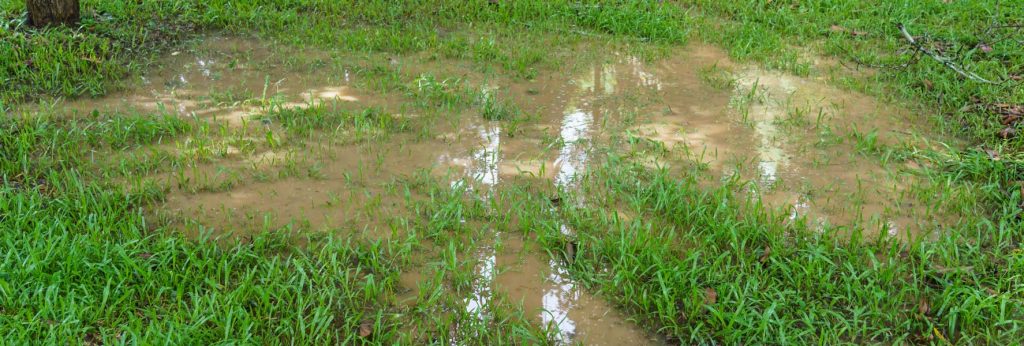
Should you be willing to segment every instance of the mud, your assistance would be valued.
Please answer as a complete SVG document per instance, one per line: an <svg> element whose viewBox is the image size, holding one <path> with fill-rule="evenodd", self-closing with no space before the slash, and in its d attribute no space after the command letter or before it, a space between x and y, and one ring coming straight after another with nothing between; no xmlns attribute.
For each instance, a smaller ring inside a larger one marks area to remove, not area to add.
<svg viewBox="0 0 1024 346"><path fill-rule="evenodd" d="M430 123L407 108L405 95L377 94L356 87L348 70L322 67L338 58L318 51L298 54L240 39L212 38L193 51L171 56L160 70L143 77L136 88L107 98L67 103L65 112L84 115L94 110L164 112L222 122L233 128L245 127L272 104L285 107L304 107L326 101L355 107L378 106L408 115L425 131L397 134L364 143L303 143L276 149L248 151L224 144L216 161L188 167L192 175L245 174L229 187L195 192L173 188L161 209L196 219L209 228L240 234L290 226L299 230L356 233L379 239L400 234L409 224L411 197L392 183L424 172L435 178L445 177L477 198L491 199L504 181L526 176L553 189L578 192L581 175L598 163L595 153L617 136L640 138L663 145L668 154L656 163L706 162L712 183L736 174L750 180L748 195L787 212L793 221L805 221L819 228L835 225L901 237L928 234L939 226L929 208L913 203L906 172L885 166L857 149L909 140L922 121L906 110L880 103L869 97L829 87L815 78L800 78L733 63L720 50L695 44L657 63L646 64L633 57L613 54L526 82L489 78L448 63L441 72L493 87L493 92L522 106L530 122L513 126L507 122L487 121L474 111L453 111L442 121ZM559 342L594 344L660 343L603 300L576 286L559 260L531 250L519 235L491 233L506 246L497 250L489 240L475 252L477 281L465 303L468 312L483 314L489 300L499 291L521 303L537 324L557 327ZM702 80L702 71L712 65L729 71L729 89ZM439 63L418 65L406 58L392 60L390 64L413 64L408 70L423 73ZM421 278L410 272L402 280L404 286L416 286ZM300 174L278 175L282 170L294 169L298 160ZM578 198L564 203L587 203L585 195ZM567 238L575 231L561 226Z"/></svg>
<svg viewBox="0 0 1024 346"><path fill-rule="evenodd" d="M369 100L371 94L358 92L349 86L355 77L349 70L328 64L338 58L326 53L313 50L298 51L294 48L265 44L255 40L230 37L211 37L184 51L175 52L158 63L160 67L126 82L123 91L113 93L103 98L78 100L64 104L61 111L69 115L84 115L95 111L121 113L162 113L225 122L237 126L260 114L270 106L305 107L322 102L333 101L356 103Z"/></svg>
<svg viewBox="0 0 1024 346"><path fill-rule="evenodd" d="M322 175L317 177L293 177L249 182L225 191L192 193L180 192L170 194L164 206L165 210L182 213L202 220L205 225L220 230L244 234L288 226L315 231L340 231L360 234L372 239L387 238L397 234L404 234L402 218L412 215L406 208L410 201L398 190L388 185L395 180L407 178L422 169L428 170L437 165L432 156L444 148L434 143L408 143L377 147L358 145L332 149L328 156L316 159L320 163ZM263 164L271 164L282 159L278 154L262 154L257 160Z"/></svg>
<svg viewBox="0 0 1024 346"><path fill-rule="evenodd" d="M656 344L665 343L661 339L644 331L629 319L619 310L604 300L579 287L571 278L560 259L556 258L543 259L545 255L527 249L521 241L512 240L505 243L505 248L502 254L495 257L495 267L503 268L494 279L495 285L508 294L512 300L522 303L526 312L534 317L540 324L557 326L560 340L567 342L578 342L584 344L629 345Z"/></svg>
<svg viewBox="0 0 1024 346"><path fill-rule="evenodd" d="M660 80L664 104L648 108L645 122L629 130L637 136L662 143L676 155L707 164L716 181L737 174L752 181L750 194L772 207L786 209L792 220L806 220L813 228L838 227L847 231L862 230L868 235L883 233L902 238L926 236L941 228L940 220L946 218L926 206L917 205L907 196L913 177L896 165L886 168L870 150L871 146L890 145L915 141L913 133L927 133L925 119L905 109L881 103L871 97L831 87L815 78L802 78L734 63L728 60L724 52L705 46L691 46L686 54L654 64L648 72ZM733 89L719 89L701 80L700 71L712 66L731 70Z"/></svg>
<svg viewBox="0 0 1024 346"><path fill-rule="evenodd" d="M514 136L503 135L498 123L489 122L472 126L481 144L464 158L449 160L465 169L464 179L455 183L470 183L483 198L489 198L494 188L504 180L517 176L544 179L556 189L576 191L582 175L592 163L592 147L606 139L605 125L619 110L615 100L630 92L617 89L620 83L656 86L649 75L624 68L622 74L617 63L596 63L578 68L573 78L561 81L557 89L539 88L535 92L517 96L536 106L539 117L537 124L524 133ZM477 280L474 284L473 295L466 303L467 312L485 314L485 308L494 295L494 290L500 290L514 301L521 302L529 315L538 323L558 331L556 339L562 343L607 344L633 344L660 343L603 300L578 287L568 274L564 264L558 258L541 260L549 256L524 249L520 235L498 235L505 245L500 251L491 245L483 245L477 253ZM567 236L572 236L573 230L561 225ZM546 137L553 145L543 146ZM582 197L572 203L583 203ZM547 86L554 84L549 80Z"/></svg>

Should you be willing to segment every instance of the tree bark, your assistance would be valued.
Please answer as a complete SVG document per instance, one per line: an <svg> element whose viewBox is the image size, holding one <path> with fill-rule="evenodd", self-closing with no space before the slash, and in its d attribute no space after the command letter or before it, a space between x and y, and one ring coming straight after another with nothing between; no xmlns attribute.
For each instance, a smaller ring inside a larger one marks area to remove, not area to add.
<svg viewBox="0 0 1024 346"><path fill-rule="evenodd" d="M30 25L37 27L42 27L60 24L74 24L78 22L80 18L79 0L26 0Z"/></svg>

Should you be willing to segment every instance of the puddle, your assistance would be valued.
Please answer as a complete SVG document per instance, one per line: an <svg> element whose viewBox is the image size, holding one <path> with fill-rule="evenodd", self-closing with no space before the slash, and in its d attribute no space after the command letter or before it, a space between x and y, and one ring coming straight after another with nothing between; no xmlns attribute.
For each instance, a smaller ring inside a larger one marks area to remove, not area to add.
<svg viewBox="0 0 1024 346"><path fill-rule="evenodd" d="M420 170L438 166L432 157L439 150L459 150L454 147L441 146L437 143L412 142L411 138L406 137L395 141L409 140L403 144L393 143L383 146L355 145L332 149L322 156L306 154L307 158L320 163L318 177L301 176L278 179L272 177L267 181L245 181L225 191L190 193L181 191L169 194L163 209L195 217L218 230L246 234L266 228L277 228L290 223L318 230L338 230L360 233L372 238L386 238L401 230L391 226L401 217L411 215L405 208L408 203L399 191L389 188L387 184L395 179L411 176ZM252 164L269 165L284 165L282 161L291 156L270 152L256 156ZM210 175L218 174L217 168L199 169ZM249 167L242 167L238 170L248 175Z"/></svg>
<svg viewBox="0 0 1024 346"><path fill-rule="evenodd" d="M509 129L506 122L487 121L474 111L449 115L427 135L407 133L391 135L387 140L343 145L300 145L251 153L225 144L221 160L191 168L191 176L203 175L221 179L238 175L237 182L195 193L173 190L162 208L201 220L207 227L243 233L290 224L313 230L343 230L382 239L401 232L408 199L388 183L424 171L440 176L462 172L450 183L481 199L491 198L499 184L516 177L531 177L565 191L577 191L580 176L599 159L592 156L619 128L607 124L625 124L626 112L639 113L639 123L630 122L625 134L664 145L672 159L706 161L710 173L718 179L736 174L753 181L751 198L759 197L773 207L789 209L792 220L804 219L815 225L868 224L893 235L928 232L937 226L919 224L930 219L927 208L910 203L906 177L857 152L850 132L871 133L872 143L892 143L904 139L907 124L917 124L906 111L878 103L869 97L841 91L819 82L732 64L718 49L694 45L666 60L649 65L631 57L617 55L564 76L541 76L532 82L499 83L489 92L502 93L539 117L520 129ZM251 122L270 103L287 107L304 107L321 102L401 108L401 99L362 92L349 84L354 77L347 72L309 66L330 58L311 55L282 60L281 53L247 40L212 38L201 45L196 52L174 55L165 64L170 67L143 77L137 90L105 98L68 103L67 112L85 114L95 109L160 111L219 121L235 126ZM605 301L576 286L560 259L530 251L519 236L492 231L473 255L477 257L476 280L464 309L482 318L497 291L521 303L538 324L557 327L560 343L611 344L659 343ZM701 68L717 65L731 72L730 88L716 88L701 79ZM284 177L273 175L296 166L300 169ZM575 232L562 224L563 233L571 239ZM563 203L586 203L578 193L578 199ZM271 176L253 177L253 171ZM415 286L416 278L402 283Z"/></svg>
<svg viewBox="0 0 1024 346"><path fill-rule="evenodd" d="M524 248L524 244L509 237L505 244L505 252L496 260L503 269L496 277L497 286L511 297L513 301L521 302L526 312L539 320L541 324L559 326L559 340L565 343L577 343L591 345L635 345L664 343L659 339L647 333L606 301L589 293L576 285L570 278L560 259L542 259L548 255L529 251Z"/></svg>
<svg viewBox="0 0 1024 346"><path fill-rule="evenodd" d="M688 49L695 52L655 64L649 71L661 81L666 111L661 108L648 108L647 122L629 129L633 135L654 141L691 159L707 163L712 174L724 179L736 173L752 181L751 195L776 208L789 208L792 220L804 218L814 227L861 225L869 236L881 232L901 238L930 234L942 226L933 219L942 218L928 207L915 204L909 193L909 174L882 165L873 155L858 153L858 147L911 141L910 132L924 132L923 120L906 110L881 103L867 96L831 87L816 79L803 78L730 63L723 52L711 47L693 46ZM712 66L731 70L732 88L718 89L701 80L700 70Z"/></svg>
<svg viewBox="0 0 1024 346"><path fill-rule="evenodd" d="M608 64L585 70L581 77L570 81L554 78L550 84L506 85L503 90L517 92L516 97L533 99L534 103L523 108L544 114L538 121L547 125L510 135L501 122L484 120L477 114L459 114L460 119L440 127L437 135L419 138L411 134L394 135L386 141L321 148L266 150L248 154L226 143L222 149L225 159L191 168L190 176L202 176L215 181L241 174L236 183L209 191L172 191L162 209L199 219L208 228L239 235L290 225L315 232L342 231L380 239L397 235L408 225L398 219L411 213L404 208L409 202L386 186L389 181L425 170L444 176L451 169L462 170L465 176L452 182L453 187L463 188L479 198L491 198L496 186L506 179L522 176L546 178L561 188L574 188L577 176L585 172L597 129L596 118L603 116L594 101L618 91L617 64ZM197 58L204 53L176 55L166 64L182 68L149 76L141 91L68 105L68 111L115 110L171 111L179 115L222 121L234 127L246 123L263 111L262 94L274 94L276 104L285 107L304 107L326 100L364 104L387 104L388 99L364 94L344 84L352 77L316 76L284 70L255 68L259 61L272 59L271 54L241 42L212 40L198 50L221 56L214 47L227 47L229 52L253 50L229 75L217 59ZM555 326L560 330L559 341L622 344L646 339L645 333L602 300L577 287L558 261L542 261L546 254L529 253L527 263L511 262L509 253L486 245L477 250L477 278L464 309L483 318L496 290L501 290L525 305L538 324ZM315 165L319 173L260 178L248 177L253 170L270 173L291 166L305 167ZM239 99L220 102L210 100L217 90L228 90L252 97L214 95L222 99ZM557 139L557 144L545 144L546 135ZM493 232L494 238L517 238ZM415 285L416 279L404 284Z"/></svg>
<svg viewBox="0 0 1024 346"><path fill-rule="evenodd" d="M320 51L283 47L248 39L212 36L192 49L173 54L159 63L162 67L146 73L127 90L96 99L81 99L62 104L55 110L69 116L90 114L94 111L113 112L166 113L227 124L230 129L209 139L184 139L168 148L177 155L192 157L210 150L212 159L192 163L181 171L154 176L172 188L161 211L195 218L218 233L227 232L240 235L290 225L312 230L341 230L363 233L371 237L390 237L394 231L395 218L412 215L402 210L407 203L387 184L398 178L409 177L421 170L443 172L449 164L436 161L440 153L461 153L476 145L476 141L451 141L417 138L416 134L402 133L389 136L386 141L338 145L344 138L328 138L319 142L307 143L299 138L281 148L274 147L288 141L287 133L274 124L258 121L259 117L274 107L304 108L330 101L329 109L376 107L404 113L406 100L400 95L383 95L361 91L351 85L357 78L354 74L330 64L346 59ZM180 186L182 181L199 188L184 191ZM496 180L496 173L481 179ZM500 133L491 133L496 141ZM270 146L270 138L279 143Z"/></svg>
<svg viewBox="0 0 1024 346"><path fill-rule="evenodd" d="M332 57L325 53L307 50L295 53L291 48L264 44L255 40L227 37L210 37L187 52L176 52L160 62L163 67L140 76L138 80L126 82L128 91L115 92L103 98L91 99L80 99L64 104L62 111L67 114L87 114L93 111L161 113L225 122L237 127L273 106L292 108L302 108L328 101L337 102L365 103L369 101L379 101L364 93L359 93L349 86L353 78L347 70L339 72L326 64Z"/></svg>
<svg viewBox="0 0 1024 346"><path fill-rule="evenodd" d="M628 73L630 65L597 64L580 72L578 77L563 82L559 91L532 98L548 106L542 108L541 125L528 133L506 141L494 122L471 126L479 134L481 146L463 159L445 158L454 164L465 168L465 176L473 185L488 190L501 182L502 178L518 175L549 179L559 189L576 190L580 174L585 174L590 162L590 152L596 136L601 130L598 125L606 113L598 101L616 94L621 82L632 86L638 83L656 87L657 81L641 70ZM495 242L504 241L505 251L499 251L489 244L478 250L476 272L478 279L474 283L473 294L466 304L466 310L485 318L485 309L496 288L509 295L513 301L522 302L527 313L541 325L558 330L556 340L561 343L608 344L641 344L655 340L607 303L578 287L572 279L560 259L541 260L549 255L524 251L521 239L518 235L507 236L494 232ZM557 139L556 150L545 151L538 148L542 142L537 137L552 135ZM573 231L562 224L566 236L572 236ZM485 192L476 194L482 198L491 198ZM465 180L457 180L452 184L462 184ZM511 156L517 159L506 162Z"/></svg>

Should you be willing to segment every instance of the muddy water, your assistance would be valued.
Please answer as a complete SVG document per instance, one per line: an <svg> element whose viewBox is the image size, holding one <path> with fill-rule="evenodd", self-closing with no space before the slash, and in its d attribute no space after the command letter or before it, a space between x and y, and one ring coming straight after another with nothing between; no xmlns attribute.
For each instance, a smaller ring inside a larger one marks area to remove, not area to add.
<svg viewBox="0 0 1024 346"><path fill-rule="evenodd" d="M170 194L164 206L166 210L181 212L202 220L205 225L219 230L245 234L289 225L312 228L311 230L339 230L349 233L361 234L371 239L386 238L405 232L403 219L412 213L406 208L410 201L403 196L400 190L390 190L387 185L391 180L414 175L418 169L430 169L437 165L432 156L443 150L459 151L457 146L436 142L414 142L408 137L396 140L411 140L403 144L394 143L376 147L357 145L331 149L330 154L315 160L322 163L323 176L318 178L298 177L249 182L225 191L191 193L179 192Z"/></svg>
<svg viewBox="0 0 1024 346"><path fill-rule="evenodd" d="M879 144L902 141L918 122L904 110L878 103L871 98L831 88L816 80L785 75L730 62L720 50L694 45L665 60L649 65L626 55L608 55L605 60L584 63L563 74L543 75L531 82L511 82L497 78L487 82L494 94L508 97L540 117L516 130L501 122L483 120L478 114L452 114L428 136L401 133L373 143L286 148L245 154L226 146L224 159L194 169L210 174L249 169L269 171L300 159L317 163L317 177L297 176L280 179L249 179L222 191L192 192L173 190L163 208L196 218L208 227L245 232L292 224L385 238L409 226L400 219L410 215L407 198L389 188L388 182L428 170L436 177L455 176L450 183L481 199L492 198L501 184L513 177L530 176L562 191L577 191L581 176L596 162L592 152L620 133L650 139L671 149L668 160L704 161L716 180L738 174L751 181L749 196L789 211L791 218L817 225L855 226L899 236L906 232L923 235L936 227L929 209L913 204L904 174L881 165L872 156L858 154L851 133L876 133ZM358 90L347 70L317 68L332 59L329 54L313 53L282 60L282 52L248 40L213 38L195 50L169 57L165 68L143 77L135 89L106 98L68 103L67 112L84 114L94 110L155 111L220 121L239 127L265 111L267 103L299 108L322 102L403 109L402 97ZM529 248L519 235L488 230L477 252L476 279L464 309L483 318L490 301L500 292L521 303L538 324L557 328L560 343L627 344L659 343L604 300L578 287L559 260ZM726 69L734 81L729 88L716 88L702 79L702 69L713 65ZM627 112L639 113L639 123L624 129L607 125L621 122ZM561 230L570 238L575 231L563 225ZM587 203L584 195L566 203Z"/></svg>
<svg viewBox="0 0 1024 346"><path fill-rule="evenodd" d="M540 106L533 108L541 114L538 123L524 133L514 136L503 135L499 123L483 122L469 126L478 135L480 146L462 158L448 158L453 165L465 167L465 180L457 180L452 184L468 184L477 189L481 198L491 198L490 192L505 179L519 175L548 179L556 189L575 191L581 174L585 173L591 163L591 149L604 135L601 124L618 110L609 108L609 99L621 96L618 84L648 84L649 75L627 71L619 72L619 62L589 64L579 69L570 80L547 80L531 95L515 95L526 103ZM466 311L483 316L488 302L497 290L507 294L513 301L521 302L528 313L540 324L557 331L556 338L560 343L609 344L642 344L659 342L630 321L611 305L577 286L560 259L525 249L518 235L504 235L494 232L495 242L506 244L500 251L490 244L482 246L476 254L478 262L472 297L466 301ZM556 144L550 147L543 146L542 137L552 138ZM562 224L561 230L570 238L575 232Z"/></svg>
<svg viewBox="0 0 1024 346"><path fill-rule="evenodd" d="M524 108L541 115L536 124L528 124L525 129L510 134L500 122L483 120L478 114L452 114L453 122L441 122L436 135L397 134L382 142L335 146L316 144L247 153L226 143L216 161L187 168L189 176L215 180L234 175L247 175L254 171L269 173L269 179L242 179L228 188L194 192L173 188L162 209L200 221L208 229L240 235L291 225L303 230L355 233L372 238L386 238L400 233L410 215L407 198L389 189L387 183L425 170L439 176L457 173L451 184L481 198L490 198L501 181L518 175L545 178L562 189L575 189L577 177L589 165L589 151L596 138L601 138L600 119L605 116L596 101L616 93L617 76L614 63L583 67L577 78L551 76L529 83L494 85L494 91L517 100L531 100ZM237 129L251 128L270 103L287 107L303 107L328 101L402 109L401 98L376 95L353 88L349 73L327 74L280 62L281 53L252 41L214 37L193 51L177 54L164 61L165 68L149 73L133 90L101 99L75 101L64 106L67 113L85 114L93 111L160 112L221 122ZM498 290L523 303L537 323L559 329L559 341L631 345L650 337L606 302L577 287L558 260L542 260L547 254L523 249L521 236L494 233L476 253L478 278L465 309L482 317ZM317 164L317 177L297 176L274 178L276 170L293 164L303 167ZM501 239L515 245L500 251L489 245ZM300 61L319 61L316 55L301 57ZM257 135L247 140L261 142ZM174 176L166 179L173 186Z"/></svg>
<svg viewBox="0 0 1024 346"><path fill-rule="evenodd" d="M254 40L229 37L212 37L187 50L174 52L158 63L161 67L126 82L126 91L116 92L99 99L80 99L63 105L63 111L69 114L85 114L93 111L163 113L225 122L236 126L250 120L271 105L290 107L304 107L326 101L353 102L382 100L367 100L377 95L357 92L350 84L355 75L346 69L338 69L328 65L334 58L329 54L313 50L297 51L293 48L265 44Z"/></svg>
<svg viewBox="0 0 1024 346"><path fill-rule="evenodd" d="M923 119L904 109L880 103L872 98L831 87L816 78L802 78L730 62L722 51L710 47L692 46L686 54L654 64L648 71L662 83L663 105L647 109L646 122L631 129L636 135L660 142L681 156L706 163L712 174L722 179L736 174L753 181L750 188L752 198L759 198L769 206L788 209L792 220L805 220L814 228L835 227L864 230L867 235L882 233L902 238L930 234L941 227L942 216L926 206L919 205L908 195L912 179L908 173L882 165L876 154L864 154L858 149L877 144L894 144L914 141L912 133L926 133ZM732 88L717 89L702 80L700 71L713 66L728 70L734 82Z"/></svg>

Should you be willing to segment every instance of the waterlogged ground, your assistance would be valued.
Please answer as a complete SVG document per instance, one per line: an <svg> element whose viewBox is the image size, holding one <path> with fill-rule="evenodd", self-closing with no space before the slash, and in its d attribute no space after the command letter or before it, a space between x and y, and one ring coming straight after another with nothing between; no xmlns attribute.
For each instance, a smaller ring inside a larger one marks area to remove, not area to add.
<svg viewBox="0 0 1024 346"><path fill-rule="evenodd" d="M94 160L114 167L129 158L147 167L123 167L120 181L129 186L155 184L168 193L147 212L191 236L251 237L255 233L287 228L312 236L296 242L308 242L337 233L373 239L427 238L402 272L396 305L418 306L435 294L452 295L459 304L439 313L464 315L484 321L494 317L495 304L521 305L524 315L556 342L615 345L669 342L602 294L578 284L568 270L577 250L568 242L563 254L541 249L536 234L517 230L523 220L512 219L504 186L530 186L555 209L590 205L600 185L587 185L586 174L613 155L678 174L698 174L704 187L739 182L731 198L754 200L788 215L788 223L804 223L816 231L906 240L933 237L959 219L928 199L915 182L916 163L889 163L880 147L928 146L928 126L920 114L829 85L833 75L823 70L800 77L733 62L718 48L696 44L672 50L665 58L649 61L622 51L581 47L595 51L530 80L508 77L469 63L423 55L347 55L278 46L249 39L214 37L165 57L160 68L130 82L127 90L106 97L55 104L54 112L85 118L96 112L164 114L205 124L188 136L124 152L97 153ZM446 280L440 293L423 289L448 262L465 273ZM565 221L556 225L568 240L577 232ZM453 221L435 227L438 214ZM440 191L456 191L450 200Z"/></svg>

